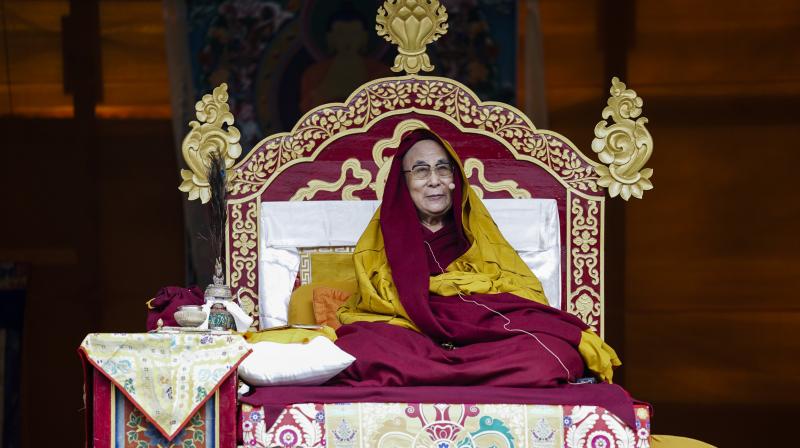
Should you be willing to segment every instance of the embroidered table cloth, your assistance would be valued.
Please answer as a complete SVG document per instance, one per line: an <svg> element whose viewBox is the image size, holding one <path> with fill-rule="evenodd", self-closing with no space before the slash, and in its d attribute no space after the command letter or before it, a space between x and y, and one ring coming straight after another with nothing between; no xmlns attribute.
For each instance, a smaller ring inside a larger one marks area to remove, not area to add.
<svg viewBox="0 0 800 448"><path fill-rule="evenodd" d="M230 375L235 374L237 366L251 352L242 336L229 334L167 333L138 334L114 333L97 333L86 336L79 349L82 357L113 383L143 415L149 421L169 440L173 439L195 413Z"/></svg>

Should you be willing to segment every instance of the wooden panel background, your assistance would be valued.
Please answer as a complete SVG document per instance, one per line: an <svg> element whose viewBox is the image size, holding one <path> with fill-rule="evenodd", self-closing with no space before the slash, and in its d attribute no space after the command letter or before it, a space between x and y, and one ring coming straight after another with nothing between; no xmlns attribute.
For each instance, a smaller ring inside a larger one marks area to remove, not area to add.
<svg viewBox="0 0 800 448"><path fill-rule="evenodd" d="M668 0L656 2L628 2L635 7L626 81L645 99L644 113L651 121L649 128L655 139L653 190L624 207L624 374L626 387L636 396L655 405L654 432L690 435L724 447L783 445L785 434L775 430L774 418L800 405L800 342L795 335L800 325L800 303L796 280L800 279L800 243L797 238L800 204L795 193L800 156L795 148L800 134L800 48L794 42L800 41L800 3L789 1L744 2L698 2L687 0ZM592 12L579 0L542 0L541 9L551 128L570 136L581 148L588 148L601 104L600 95L590 96L591 89L604 90L606 81L585 63L597 64L600 47L591 43L593 33L598 33L599 8L614 8L625 1L596 1Z"/></svg>

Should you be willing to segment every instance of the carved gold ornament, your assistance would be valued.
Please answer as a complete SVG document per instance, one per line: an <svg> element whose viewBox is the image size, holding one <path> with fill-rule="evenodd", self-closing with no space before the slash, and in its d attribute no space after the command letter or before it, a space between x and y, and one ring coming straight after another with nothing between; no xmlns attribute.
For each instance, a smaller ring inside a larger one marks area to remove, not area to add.
<svg viewBox="0 0 800 448"><path fill-rule="evenodd" d="M593 285L599 285L600 283L598 238L600 229L599 220L600 213L597 201L589 201L584 208L585 201L579 196L571 197L571 213L572 219L570 233L571 243L569 247L572 260L572 275L575 283L581 286L584 282L584 272L588 272L589 278Z"/></svg>
<svg viewBox="0 0 800 448"><path fill-rule="evenodd" d="M592 150L598 154L601 162L607 165L596 165L595 170L600 177L596 184L607 188L611 197L620 196L627 201L631 196L642 199L643 191L653 189L650 179L653 173L652 168L643 168L650 158L653 148L653 140L645 125L648 121L646 117L641 117L643 101L634 90L627 89L625 84L614 76L610 91L611 95L602 113L603 119L595 127L595 138L592 142ZM614 125L608 125L607 118L613 118Z"/></svg>
<svg viewBox="0 0 800 448"><path fill-rule="evenodd" d="M340 176L337 180L329 182L318 179L310 180L306 185L295 192L290 201L312 200L317 193L322 191L331 192L341 191L341 200L360 200L354 193L369 188L376 192L376 199L382 199L386 181L393 157L383 153L388 149L397 148L406 132L420 128L429 129L428 125L418 119L409 119L401 122L395 127L392 137L380 140L373 146L372 153L373 159L378 169L374 183L370 171L361 167L359 159L351 158L343 162L340 169ZM530 192L520 187L516 181L509 179L501 180L494 182L486 179L484 163L475 158L469 158L464 163L464 169L468 178L472 178L473 172L477 172L477 183L471 186L480 199L484 197L484 190L490 192L506 192L513 198L531 198ZM347 171L351 172L353 177L360 180L359 184L344 185L348 177Z"/></svg>
<svg viewBox="0 0 800 448"><path fill-rule="evenodd" d="M341 174L338 180L331 182L327 182L317 179L309 181L306 187L299 189L290 199L290 201L310 200L320 191L334 192L342 189L342 200L357 200L361 199L352 193L366 189L369 186L372 176L370 172L362 168L359 160L351 157L341 164ZM343 186L347 178L347 173L348 169L352 172L354 177L361 180L360 184Z"/></svg>
<svg viewBox="0 0 800 448"><path fill-rule="evenodd" d="M447 32L448 26L446 22L448 18L445 7L440 4L439 0L386 0L376 16L376 28L378 35L383 37L388 41L398 46L399 53L392 68L394 72L405 71L409 74L416 74L421 70L432 71L434 67L430 63L430 59L426 52L426 46L435 41Z"/></svg>
<svg viewBox="0 0 800 448"><path fill-rule="evenodd" d="M601 314L601 301L594 290L586 286L582 286L575 291L571 296L567 306L567 311L581 319L585 323L593 329L597 334L601 334L601 324L600 320Z"/></svg>
<svg viewBox="0 0 800 448"><path fill-rule="evenodd" d="M499 103L482 102L466 87L450 79L430 76L422 78L383 78L366 84L343 103L331 103L313 110L301 119L291 132L273 136L260 142L235 169L235 180L231 186L231 195L237 198L254 197L262 191L285 169L297 163L312 161L324 142L355 132L364 132L383 116L416 109L444 118L460 128L494 138L509 147L516 158L533 162L543 167L567 187L592 195L602 191L596 181L598 177L591 162L568 140L552 131L536 129L520 111ZM380 185L381 175L380 171L375 186Z"/></svg>
<svg viewBox="0 0 800 448"><path fill-rule="evenodd" d="M250 329L258 329L259 322L257 283L258 244L258 226L257 222L258 210L256 204L239 204L230 205L229 235L227 244L228 258L226 265L231 286L236 292L236 297L243 310L255 319Z"/></svg>
<svg viewBox="0 0 800 448"><path fill-rule="evenodd" d="M381 200L392 161L394 155L383 155L387 149L397 148L406 132L420 128L429 129L428 125L419 119L407 119L397 124L391 138L383 139L375 143L372 150L373 159L378 169L374 183L370 171L362 168L360 162L356 159L348 159L342 165L339 179L332 182L327 182L317 179L309 181L306 186L298 190L289 200L311 200L320 191L334 192L341 188L342 194L342 200L356 200L360 198L354 196L354 192L364 190L368 187L374 191L377 199ZM346 173L349 169L354 177L361 180L360 184L350 185L342 188L347 177Z"/></svg>
<svg viewBox="0 0 800 448"><path fill-rule="evenodd" d="M520 187L516 181L508 179L495 182L487 180L484 173L484 164L478 159L474 158L470 158L464 161L464 172L469 179L472 175L473 171L477 171L478 181L486 191L495 192L506 191L512 198L519 199L527 199L531 198L531 193ZM476 184L471 186L479 198L483 199L483 191Z"/></svg>
<svg viewBox="0 0 800 448"><path fill-rule="evenodd" d="M401 121L395 128L392 137L387 139L379 140L373 147L372 154L373 160L378 168L378 172L375 181L369 186L376 192L376 197L381 200L392 162L394 156L383 155L385 150L391 148L398 148L403 136L408 132L415 129L425 129L430 130L429 126L423 121L416 119L409 119Z"/></svg>
<svg viewBox="0 0 800 448"><path fill-rule="evenodd" d="M189 169L182 169L180 173L183 181L179 187L180 191L188 193L188 199L193 200L199 198L203 204L209 201L211 195L207 177L210 164L210 154L217 153L223 157L228 178L231 179L232 170L235 160L242 154L242 149L239 143L241 133L233 125L234 119L228 104L227 84L223 83L210 94L205 95L195 105L197 120L189 122L191 129L182 142L182 154Z"/></svg>

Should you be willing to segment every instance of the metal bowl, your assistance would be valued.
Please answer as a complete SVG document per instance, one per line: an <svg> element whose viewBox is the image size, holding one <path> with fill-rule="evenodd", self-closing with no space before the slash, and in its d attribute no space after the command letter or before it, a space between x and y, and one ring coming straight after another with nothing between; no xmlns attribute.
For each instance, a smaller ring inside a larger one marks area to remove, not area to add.
<svg viewBox="0 0 800 448"><path fill-rule="evenodd" d="M205 321L207 316L206 312L203 311L201 306L195 305L184 305L179 307L177 311L174 313L174 317L178 324L183 327L197 327Z"/></svg>

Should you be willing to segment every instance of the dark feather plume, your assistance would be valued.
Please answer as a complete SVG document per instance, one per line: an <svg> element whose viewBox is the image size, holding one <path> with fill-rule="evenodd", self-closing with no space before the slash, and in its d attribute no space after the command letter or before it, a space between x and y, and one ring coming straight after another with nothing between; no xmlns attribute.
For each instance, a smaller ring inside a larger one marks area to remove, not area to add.
<svg viewBox="0 0 800 448"><path fill-rule="evenodd" d="M227 182L224 158L214 151L210 156L210 163L208 175L208 180L211 194L209 208L210 239L212 252L215 258L222 260L222 255L225 238L227 215L227 209L226 205L227 197Z"/></svg>

